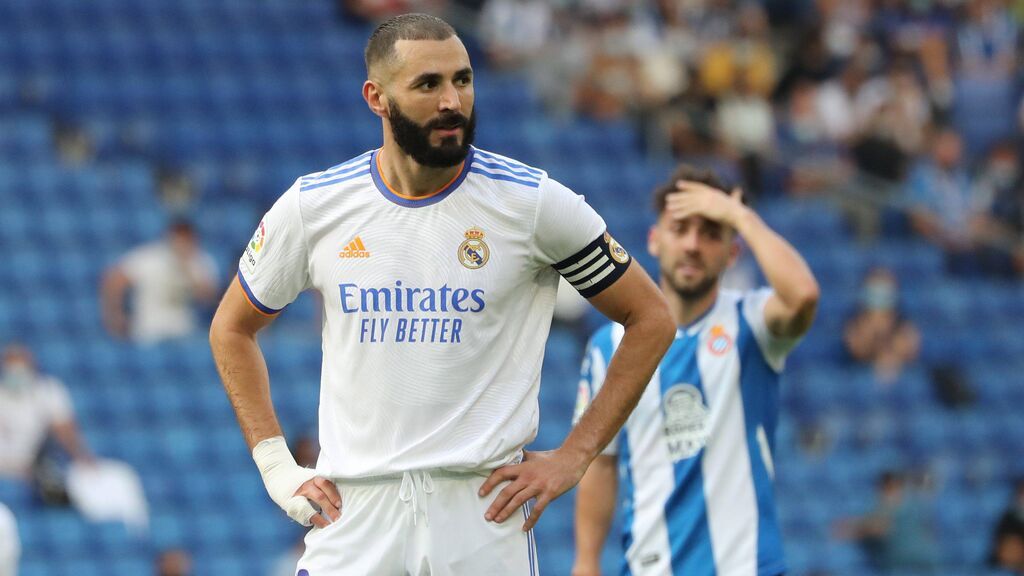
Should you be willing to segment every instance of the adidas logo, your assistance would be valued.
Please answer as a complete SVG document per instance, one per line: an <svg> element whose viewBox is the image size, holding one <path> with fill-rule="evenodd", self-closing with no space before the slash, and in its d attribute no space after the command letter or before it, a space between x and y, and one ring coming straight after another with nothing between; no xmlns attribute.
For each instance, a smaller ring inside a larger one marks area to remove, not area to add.
<svg viewBox="0 0 1024 576"><path fill-rule="evenodd" d="M339 254L339 258L369 258L371 253L367 250L360 237L356 236Z"/></svg>

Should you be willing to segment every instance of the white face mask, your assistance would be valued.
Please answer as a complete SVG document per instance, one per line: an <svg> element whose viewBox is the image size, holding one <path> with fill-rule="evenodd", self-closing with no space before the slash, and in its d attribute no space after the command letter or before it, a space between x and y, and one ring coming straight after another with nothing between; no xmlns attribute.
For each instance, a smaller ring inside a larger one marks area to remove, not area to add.
<svg viewBox="0 0 1024 576"><path fill-rule="evenodd" d="M35 374L31 366L19 362L6 365L3 370L2 378L0 378L0 387L16 391L20 391L28 388L35 378Z"/></svg>

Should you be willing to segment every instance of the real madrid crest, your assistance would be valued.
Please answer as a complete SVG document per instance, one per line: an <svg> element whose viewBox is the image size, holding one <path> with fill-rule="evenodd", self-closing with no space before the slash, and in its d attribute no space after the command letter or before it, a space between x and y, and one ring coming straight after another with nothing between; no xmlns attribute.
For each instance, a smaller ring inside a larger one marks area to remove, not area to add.
<svg viewBox="0 0 1024 576"><path fill-rule="evenodd" d="M623 264L627 262L629 258L629 256L625 249L618 243L614 239L608 232L604 232L604 241L609 245L609 252L612 258L618 263Z"/></svg>
<svg viewBox="0 0 1024 576"><path fill-rule="evenodd" d="M465 236L466 240L461 243L458 249L458 258L462 265L470 269L477 269L482 267L489 261L489 248L484 239L485 233L477 227L472 227L465 232Z"/></svg>

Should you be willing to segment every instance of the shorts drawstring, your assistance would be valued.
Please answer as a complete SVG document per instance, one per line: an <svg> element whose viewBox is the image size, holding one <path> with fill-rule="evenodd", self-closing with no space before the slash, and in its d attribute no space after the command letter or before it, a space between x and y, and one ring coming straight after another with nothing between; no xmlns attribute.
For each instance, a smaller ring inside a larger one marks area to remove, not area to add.
<svg viewBox="0 0 1024 576"><path fill-rule="evenodd" d="M417 524L419 512L421 507L419 491L426 495L434 493L434 484L433 479L429 471L421 471L407 472L403 472L401 485L399 489L399 498L403 503L411 504L413 526ZM426 525L429 526L429 518L425 501L422 505L423 512Z"/></svg>

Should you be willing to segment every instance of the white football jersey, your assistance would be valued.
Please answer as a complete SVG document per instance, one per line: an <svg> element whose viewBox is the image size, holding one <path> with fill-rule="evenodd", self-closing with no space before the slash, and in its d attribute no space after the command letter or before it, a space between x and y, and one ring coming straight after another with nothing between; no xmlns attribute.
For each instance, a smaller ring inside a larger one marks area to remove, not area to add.
<svg viewBox="0 0 1024 576"><path fill-rule="evenodd" d="M587 298L615 282L630 264L628 254L607 234L603 220L583 199L539 170L474 147L454 180L432 195L413 199L392 191L380 171L377 151L371 151L329 170L300 178L267 213L241 257L238 279L251 303L263 313L275 314L308 288L320 291L325 307L319 419L321 454L316 470L326 477L354 478L433 468L460 470L490 469L512 462L537 433L540 372L560 273Z"/></svg>

